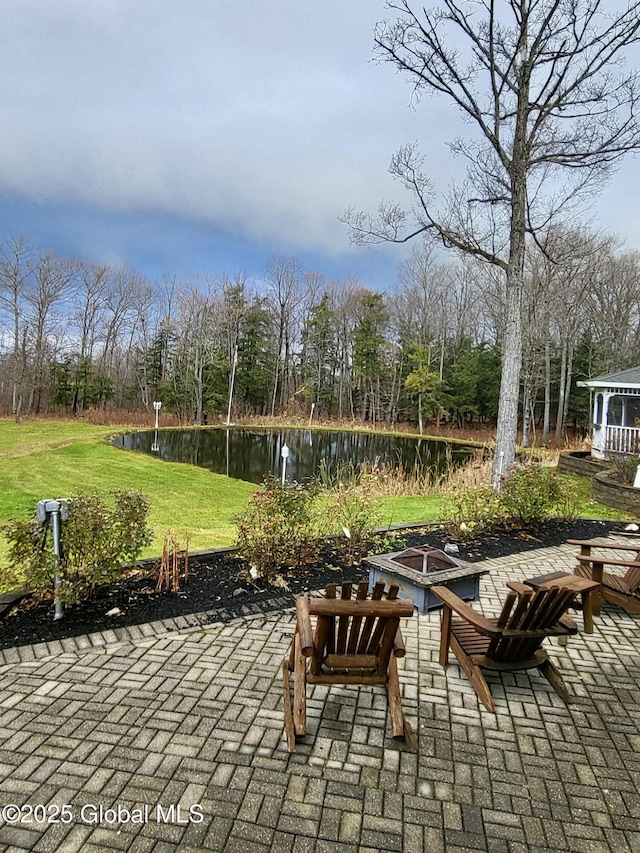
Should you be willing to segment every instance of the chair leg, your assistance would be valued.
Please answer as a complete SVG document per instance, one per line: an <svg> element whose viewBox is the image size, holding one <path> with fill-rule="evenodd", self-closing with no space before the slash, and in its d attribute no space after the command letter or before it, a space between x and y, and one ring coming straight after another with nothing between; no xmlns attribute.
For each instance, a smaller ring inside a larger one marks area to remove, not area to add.
<svg viewBox="0 0 640 853"><path fill-rule="evenodd" d="M444 605L442 610L441 631L441 638L439 660L440 664L445 668L448 664L448 650L450 645L451 635L451 629L452 609Z"/></svg>
<svg viewBox="0 0 640 853"><path fill-rule="evenodd" d="M490 712L495 712L495 705L488 685L479 667L475 665L452 633L450 639L450 646L461 667L466 674L479 699Z"/></svg>
<svg viewBox="0 0 640 853"><path fill-rule="evenodd" d="M291 753L295 751L295 734L291 702L290 687L289 662L286 658L282 664L283 688L285 729L288 751Z"/></svg>
<svg viewBox="0 0 640 853"><path fill-rule="evenodd" d="M538 668L549 682L559 696L567 703L571 703L573 699L559 671L549 658L540 664Z"/></svg>
<svg viewBox="0 0 640 853"><path fill-rule="evenodd" d="M412 752L417 753L418 751L418 743L417 738L411 726L407 720L405 720L404 725L404 738L409 748Z"/></svg>
<svg viewBox="0 0 640 853"><path fill-rule="evenodd" d="M293 715L294 727L296 736L303 736L306 732L306 658L301 654L300 638L297 632L294 639L295 645L294 690Z"/></svg>
<svg viewBox="0 0 640 853"><path fill-rule="evenodd" d="M599 590L590 590L581 595L583 610L583 615L584 633L594 633L593 615L594 599L594 593L599 593Z"/></svg>
<svg viewBox="0 0 640 853"><path fill-rule="evenodd" d="M405 720L401 703L399 682L396 659L392 653L389 664L387 687L388 703L392 734L395 738L404 738L406 743L413 752L417 752L418 749L416 737L410 724Z"/></svg>

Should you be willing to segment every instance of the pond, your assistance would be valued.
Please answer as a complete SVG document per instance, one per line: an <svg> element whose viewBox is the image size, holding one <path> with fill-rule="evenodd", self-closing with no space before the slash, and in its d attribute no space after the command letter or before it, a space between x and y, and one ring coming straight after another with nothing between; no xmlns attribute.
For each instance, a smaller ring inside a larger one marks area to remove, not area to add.
<svg viewBox="0 0 640 853"><path fill-rule="evenodd" d="M249 428L207 428L203 429L178 429L137 432L120 436L113 441L116 446L151 454L167 461L190 463L230 477L260 484L268 472L280 477L282 469L281 449L286 444L289 449L286 470L287 481L304 482L317 475L323 466L334 476L342 463L358 467L362 462L398 466L411 470L441 472L449 462L457 465L471 456L474 450L469 446L434 440L373 433L295 429L276 430Z"/></svg>

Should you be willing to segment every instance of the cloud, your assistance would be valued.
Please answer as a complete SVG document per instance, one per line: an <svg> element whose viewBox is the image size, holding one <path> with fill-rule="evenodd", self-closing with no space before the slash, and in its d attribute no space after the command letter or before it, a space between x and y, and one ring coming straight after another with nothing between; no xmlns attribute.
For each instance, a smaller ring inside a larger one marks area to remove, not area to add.
<svg viewBox="0 0 640 853"><path fill-rule="evenodd" d="M390 71L370 63L374 22L384 14L382 0L275 0L269 3L252 0L160 2L152 0L94 2L25 0L9 7L0 70L5 87L0 113L4 133L0 146L0 188L50 202L91 203L113 211L166 213L207 222L242 236L267 242L271 239L334 253L347 250L347 234L337 219L348 205L375 207L381 197L401 194L385 173L389 157L398 146L416 134L415 115L406 105L410 94Z"/></svg>
<svg viewBox="0 0 640 853"><path fill-rule="evenodd" d="M462 126L454 108L443 99L425 98L415 110L408 107L412 88L388 66L371 63L374 25L387 15L383 0L96 0L90 2L21 0L3 7L2 96L0 100L0 191L57 206L89 206L116 215L151 215L188 220L264 246L273 244L336 257L350 254L347 231L337 219L349 205L374 211L382 197L411 202L386 172L390 156L403 143L419 140L437 187L443 190L464 165L451 159L446 143ZM603 219L635 233L635 216L609 191L597 208ZM625 187L638 170L638 162L624 161Z"/></svg>

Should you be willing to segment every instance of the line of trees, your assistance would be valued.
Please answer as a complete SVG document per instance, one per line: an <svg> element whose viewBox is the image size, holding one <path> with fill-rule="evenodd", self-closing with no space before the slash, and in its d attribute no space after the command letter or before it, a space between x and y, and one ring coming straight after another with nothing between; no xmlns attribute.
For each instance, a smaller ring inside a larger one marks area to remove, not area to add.
<svg viewBox="0 0 640 853"><path fill-rule="evenodd" d="M545 239L549 231L585 205L626 154L640 149L640 127L637 110L640 75L625 66L625 50L636 47L640 39L640 2L631 2L615 9L605 0L506 0L502 3L443 0L429 9L410 0L387 0L387 8L398 17L377 24L374 38L378 60L388 62L410 82L416 102L424 96L440 96L463 117L469 131L450 142L451 151L468 165L465 181L451 186L441 206L436 203L427 164L416 143L405 145L392 158L389 171L411 195L412 207L409 211L398 204L381 203L376 216L351 209L344 215L356 242L403 242L428 233L448 247L491 265L505 279L506 319L502 337L502 374L492 480L495 489L515 461L525 331L521 311L525 293L529 243L546 253Z"/></svg>
<svg viewBox="0 0 640 853"><path fill-rule="evenodd" d="M367 288L355 279L337 281L303 269L299 262L290 257L271 257L259 282L205 275L188 280L164 279L152 284L130 269L70 260L32 248L23 236L0 243L0 407L5 414L78 414L97 407L151 412L154 399L184 422L213 423L225 417L235 348L238 353L233 416L297 414L307 416L314 402L316 417L359 420L375 424L413 423L426 430L426 420L461 426L496 422L501 374L501 354L508 314L505 280L490 267L467 257L443 266L425 245L415 246L386 294ZM525 443L562 440L565 430L588 423L588 395L574 385L576 380L640 363L640 252L623 251L612 238L582 230L548 233L554 253L532 250L528 256L523 289L523 366L519 409Z"/></svg>

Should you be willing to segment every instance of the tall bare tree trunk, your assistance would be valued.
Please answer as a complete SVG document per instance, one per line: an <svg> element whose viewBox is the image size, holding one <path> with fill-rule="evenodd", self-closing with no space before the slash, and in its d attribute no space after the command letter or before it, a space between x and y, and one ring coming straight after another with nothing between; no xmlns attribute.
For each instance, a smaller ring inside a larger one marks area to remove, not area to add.
<svg viewBox="0 0 640 853"><path fill-rule="evenodd" d="M559 381L559 390L557 412L556 417L555 440L557 445L561 444L564 431L564 419L565 403L566 385L567 353L568 345L566 337L562 346L561 363Z"/></svg>
<svg viewBox="0 0 640 853"><path fill-rule="evenodd" d="M509 259L506 276L506 322L502 353L502 371L498 411L495 451L492 473L492 487L499 490L501 480L511 469L515 461L520 375L522 363L522 333L521 300L524 277L526 221L526 172L524 156L526 133L526 109L528 97L528 86L521 83L518 101L518 116L513 148L514 152L511 171L511 211Z"/></svg>
<svg viewBox="0 0 640 853"><path fill-rule="evenodd" d="M527 376L524 381L522 399L522 447L529 447L529 438L531 419L531 413L532 409L531 400L531 380L529 376Z"/></svg>
<svg viewBox="0 0 640 853"><path fill-rule="evenodd" d="M545 360L544 365L545 373L544 396L543 431L542 442L543 446L548 446L549 441L550 425L551 395L551 377L550 354L550 349L548 337L545 343Z"/></svg>

